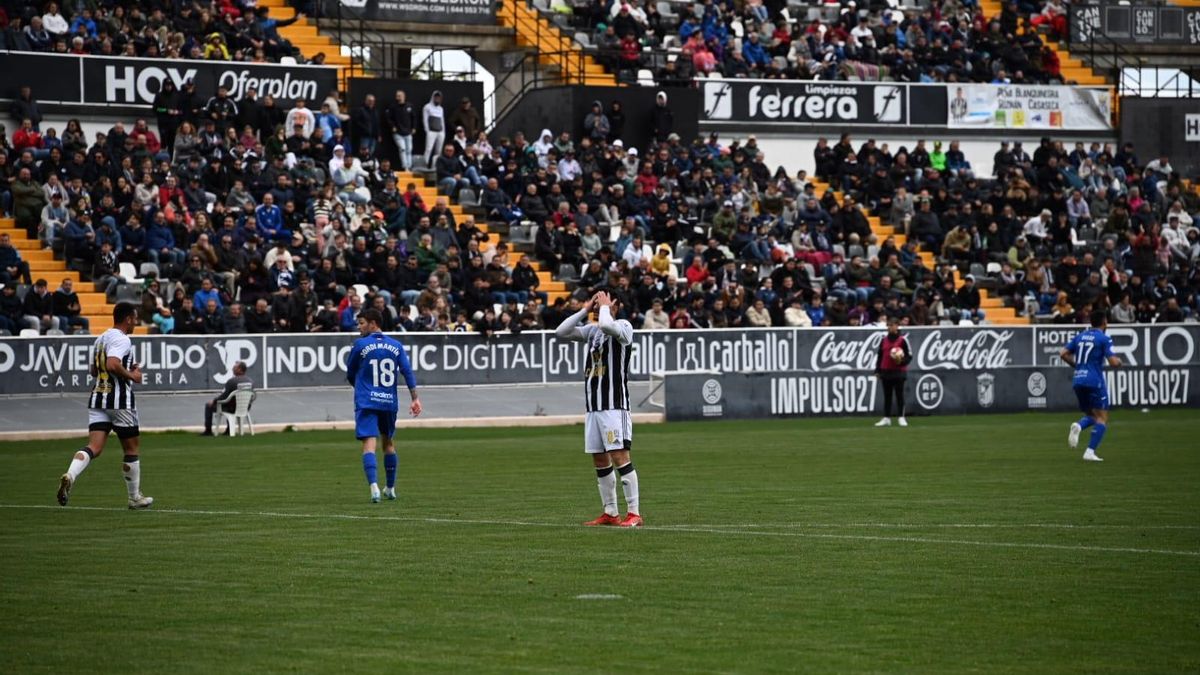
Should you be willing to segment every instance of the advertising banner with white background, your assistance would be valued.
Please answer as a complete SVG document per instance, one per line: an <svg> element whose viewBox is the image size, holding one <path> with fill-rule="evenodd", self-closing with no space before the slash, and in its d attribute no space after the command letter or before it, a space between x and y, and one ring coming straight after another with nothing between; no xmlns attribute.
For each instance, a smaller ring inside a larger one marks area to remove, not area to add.
<svg viewBox="0 0 1200 675"><path fill-rule="evenodd" d="M678 371L736 373L808 372L829 375L856 376L872 372L884 330L873 327L860 328L675 331L635 331L630 367L633 380L648 380L652 373ZM134 353L146 376L143 392L170 392L220 389L236 361L245 361L256 386L267 389L345 386L345 363L355 333L185 336L133 336ZM485 336L477 334L443 333L400 334L421 386L569 382L580 380L588 357L583 343L558 339L551 331ZM914 350L913 373L985 373L1020 367L1070 372L1057 357L1062 347L1082 326L986 327L922 327L906 331ZM84 396L92 384L88 372L93 337L0 338L0 395L75 393ZM1127 366L1172 369L1200 364L1200 323L1110 327L1115 351Z"/></svg>
<svg viewBox="0 0 1200 675"><path fill-rule="evenodd" d="M1111 92L1106 88L1059 86L1023 85L963 84L953 86L947 98L949 128L986 128L1024 130L1107 130L1112 128Z"/></svg>

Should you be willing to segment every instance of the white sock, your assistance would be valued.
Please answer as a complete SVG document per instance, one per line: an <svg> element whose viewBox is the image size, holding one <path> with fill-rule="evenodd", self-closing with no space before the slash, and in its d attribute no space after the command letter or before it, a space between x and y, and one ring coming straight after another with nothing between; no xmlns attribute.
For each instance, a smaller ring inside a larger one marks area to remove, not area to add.
<svg viewBox="0 0 1200 675"><path fill-rule="evenodd" d="M616 469L620 475L627 506L628 513L640 514L638 477L634 466L632 462Z"/></svg>
<svg viewBox="0 0 1200 675"><path fill-rule="evenodd" d="M605 513L611 516L617 516L619 513L617 501L616 482L616 476L611 465L604 469L596 469L598 486L599 492L601 497L603 508Z"/></svg>
<svg viewBox="0 0 1200 675"><path fill-rule="evenodd" d="M135 455L126 455L123 460L123 470L129 498L134 499L140 496L140 465L139 456Z"/></svg>
<svg viewBox="0 0 1200 675"><path fill-rule="evenodd" d="M80 474L87 468L92 458L88 451L82 449L75 454L72 460L67 472L73 480L77 479Z"/></svg>

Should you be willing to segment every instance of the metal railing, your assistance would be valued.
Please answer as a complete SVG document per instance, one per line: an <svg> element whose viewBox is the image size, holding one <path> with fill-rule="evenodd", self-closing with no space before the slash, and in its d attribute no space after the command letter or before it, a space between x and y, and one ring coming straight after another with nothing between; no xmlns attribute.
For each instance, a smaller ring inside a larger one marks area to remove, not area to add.
<svg viewBox="0 0 1200 675"><path fill-rule="evenodd" d="M596 61L602 64L609 58L620 58L618 53L606 54L604 50L590 49L586 51L561 29L551 26L548 19L526 0L501 0L498 6L498 16L514 27L518 44L523 40L532 42L521 57L502 78L497 78L493 92L485 99L485 109L493 110L491 128L519 103L529 90L545 87L584 83L589 75L589 56L596 57ZM505 96L509 97L504 106L496 105Z"/></svg>
<svg viewBox="0 0 1200 675"><path fill-rule="evenodd" d="M1095 31L1089 31L1086 39L1069 42L1069 54L1085 60L1085 64L1095 70L1104 74L1115 84L1117 96L1134 96L1151 98L1166 97L1200 97L1200 87L1195 80L1200 74L1200 67L1188 67L1153 65L1154 56L1135 53L1128 45Z"/></svg>

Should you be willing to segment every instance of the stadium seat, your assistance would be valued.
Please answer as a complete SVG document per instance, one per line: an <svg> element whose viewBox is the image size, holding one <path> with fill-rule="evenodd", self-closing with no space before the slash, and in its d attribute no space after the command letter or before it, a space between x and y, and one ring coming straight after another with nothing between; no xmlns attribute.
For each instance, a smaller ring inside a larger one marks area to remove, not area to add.
<svg viewBox="0 0 1200 675"><path fill-rule="evenodd" d="M0 336L11 336L12 334L11 332L6 329L0 329Z"/></svg>
<svg viewBox="0 0 1200 675"><path fill-rule="evenodd" d="M987 273L990 276L996 275L1000 273L1002 269L1002 265L997 262L989 262L986 267Z"/></svg>
<svg viewBox="0 0 1200 675"><path fill-rule="evenodd" d="M21 329L19 336L22 337L40 337L40 332L36 329L27 329Z"/></svg>
<svg viewBox="0 0 1200 675"><path fill-rule="evenodd" d="M148 277L152 275L156 278L160 278L160 270L157 264L153 262L142 262L139 268L139 274L143 277Z"/></svg>
<svg viewBox="0 0 1200 675"><path fill-rule="evenodd" d="M847 250L847 258L861 257L865 255L865 252L862 246L856 244L854 245L850 245Z"/></svg>
<svg viewBox="0 0 1200 675"><path fill-rule="evenodd" d="M370 290L368 286L364 284L354 284L353 287L360 298L364 298L365 299Z"/></svg>
<svg viewBox="0 0 1200 675"><path fill-rule="evenodd" d="M472 207L477 205L477 197L475 191L469 188L464 188L459 191L457 201L465 207Z"/></svg>
<svg viewBox="0 0 1200 675"><path fill-rule="evenodd" d="M250 384L244 384L224 398L219 400L218 403L226 403L232 398L235 404L235 409L232 413L221 410L222 424L227 424L228 436L244 435L243 422L252 437L254 433L253 424L249 413L252 403L257 397Z"/></svg>
<svg viewBox="0 0 1200 675"><path fill-rule="evenodd" d="M126 283L140 285L144 280L138 276L136 267L132 263L122 262L119 265L119 276L125 279Z"/></svg>
<svg viewBox="0 0 1200 675"><path fill-rule="evenodd" d="M986 276L986 269L983 264L977 263L972 263L969 269L969 273L977 279L981 278Z"/></svg>
<svg viewBox="0 0 1200 675"><path fill-rule="evenodd" d="M578 279L578 274L574 265L567 263L559 265L558 274L560 280L569 281L574 281Z"/></svg>

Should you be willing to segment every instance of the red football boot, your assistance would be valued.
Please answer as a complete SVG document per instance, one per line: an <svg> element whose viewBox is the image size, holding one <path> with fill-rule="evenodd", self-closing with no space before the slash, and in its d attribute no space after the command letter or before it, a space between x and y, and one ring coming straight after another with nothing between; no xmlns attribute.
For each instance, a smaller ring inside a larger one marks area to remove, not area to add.
<svg viewBox="0 0 1200 675"><path fill-rule="evenodd" d="M593 520L582 523L585 526L618 526L623 524L619 517L605 513Z"/></svg>
<svg viewBox="0 0 1200 675"><path fill-rule="evenodd" d="M619 527L635 528L644 526L642 517L638 514L632 512L627 514L625 518L619 522Z"/></svg>

